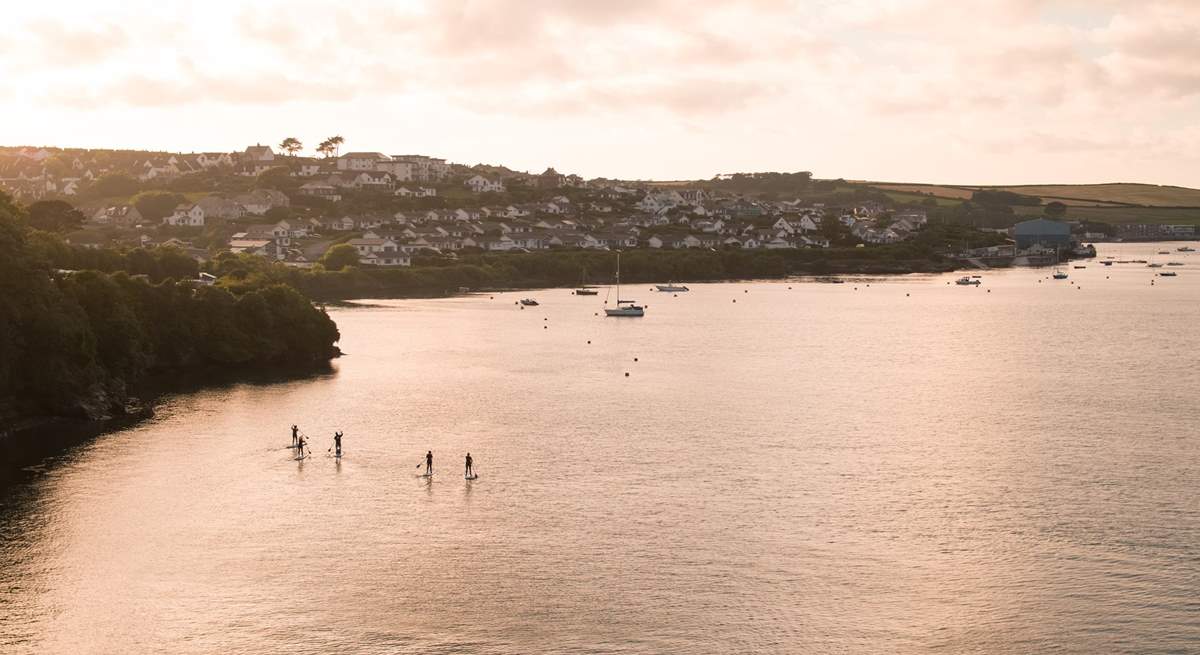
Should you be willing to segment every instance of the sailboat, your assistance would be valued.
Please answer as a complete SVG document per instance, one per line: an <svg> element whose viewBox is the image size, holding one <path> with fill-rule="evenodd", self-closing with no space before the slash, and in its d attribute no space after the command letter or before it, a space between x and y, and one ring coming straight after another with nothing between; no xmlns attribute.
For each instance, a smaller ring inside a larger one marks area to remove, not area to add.
<svg viewBox="0 0 1200 655"><path fill-rule="evenodd" d="M594 289L587 287L586 278L586 269L584 269L582 274L580 287L575 290L574 294L578 296L593 296L598 295L598 291Z"/></svg>
<svg viewBox="0 0 1200 655"><path fill-rule="evenodd" d="M617 257L617 265L615 282L617 301L617 306L614 308L605 308L606 316L613 317L640 317L644 316L644 307L638 305L632 300L621 300L620 295L620 253L618 250Z"/></svg>

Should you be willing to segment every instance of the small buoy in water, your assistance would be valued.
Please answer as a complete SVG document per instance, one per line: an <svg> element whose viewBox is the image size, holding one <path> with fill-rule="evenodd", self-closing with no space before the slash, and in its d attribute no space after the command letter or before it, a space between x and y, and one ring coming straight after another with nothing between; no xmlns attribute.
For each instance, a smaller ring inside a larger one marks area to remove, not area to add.
<svg viewBox="0 0 1200 655"><path fill-rule="evenodd" d="M634 362L637 362L639 358L635 357L633 359Z"/></svg>
<svg viewBox="0 0 1200 655"><path fill-rule="evenodd" d="M589 341L588 339L587 344L591 344L592 343L590 339Z"/></svg>
<svg viewBox="0 0 1200 655"><path fill-rule="evenodd" d="M992 291L989 289L986 291L989 293Z"/></svg>
<svg viewBox="0 0 1200 655"><path fill-rule="evenodd" d="M548 326L544 326L544 329L548 329Z"/></svg>
<svg viewBox="0 0 1200 655"><path fill-rule="evenodd" d="M906 293L906 297L908 297L911 295L908 293Z"/></svg>
<svg viewBox="0 0 1200 655"><path fill-rule="evenodd" d="M678 297L677 294L673 294L673 297Z"/></svg>
<svg viewBox="0 0 1200 655"><path fill-rule="evenodd" d="M489 299L494 300L494 296L490 296Z"/></svg>
<svg viewBox="0 0 1200 655"><path fill-rule="evenodd" d="M597 312L593 314L595 315L593 316L598 316L598 312Z"/></svg>
<svg viewBox="0 0 1200 655"><path fill-rule="evenodd" d="M523 310L526 308L524 306L520 306L520 309Z"/></svg>
<svg viewBox="0 0 1200 655"><path fill-rule="evenodd" d="M735 303L736 303L736 299L733 299L732 302Z"/></svg>
<svg viewBox="0 0 1200 655"><path fill-rule="evenodd" d="M627 377L629 377L629 373L627 372L625 372L624 376Z"/></svg>
<svg viewBox="0 0 1200 655"><path fill-rule="evenodd" d="M787 288L790 290L793 288L790 286Z"/></svg>
<svg viewBox="0 0 1200 655"><path fill-rule="evenodd" d="M544 319L544 321L548 321L548 317L544 317L543 321Z"/></svg>
<svg viewBox="0 0 1200 655"><path fill-rule="evenodd" d="M748 293L748 290L744 290L744 293Z"/></svg>

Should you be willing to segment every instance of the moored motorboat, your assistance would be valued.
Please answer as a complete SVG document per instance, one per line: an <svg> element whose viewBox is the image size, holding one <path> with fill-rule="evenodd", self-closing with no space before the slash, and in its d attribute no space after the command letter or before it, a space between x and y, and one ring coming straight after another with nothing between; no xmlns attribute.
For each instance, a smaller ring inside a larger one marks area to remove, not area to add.
<svg viewBox="0 0 1200 655"><path fill-rule="evenodd" d="M536 300L529 298L524 298L519 301L521 305L526 306L537 306L540 304Z"/></svg>
<svg viewBox="0 0 1200 655"><path fill-rule="evenodd" d="M1052 275L1053 279L1059 279L1057 280L1066 279L1069 277L1067 273L1060 269L1056 269Z"/></svg>
<svg viewBox="0 0 1200 655"><path fill-rule="evenodd" d="M1177 273L1173 271L1163 271L1158 273L1159 276L1169 277L1173 277L1177 276Z"/></svg>
<svg viewBox="0 0 1200 655"><path fill-rule="evenodd" d="M1183 247L1176 248L1178 252L1193 252L1196 250L1195 249L1187 246L1183 246Z"/></svg>
<svg viewBox="0 0 1200 655"><path fill-rule="evenodd" d="M956 280L955 284L960 285L981 285L981 280L970 277L965 276Z"/></svg>
<svg viewBox="0 0 1200 655"><path fill-rule="evenodd" d="M657 290L660 292L685 292L689 291L688 286L676 285L672 282L665 285L655 285Z"/></svg>

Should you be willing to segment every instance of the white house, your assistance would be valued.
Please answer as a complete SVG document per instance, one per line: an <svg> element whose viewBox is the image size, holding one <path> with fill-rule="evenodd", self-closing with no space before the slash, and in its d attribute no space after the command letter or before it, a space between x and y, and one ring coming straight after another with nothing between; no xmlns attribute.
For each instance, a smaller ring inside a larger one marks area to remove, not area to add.
<svg viewBox="0 0 1200 655"><path fill-rule="evenodd" d="M475 193L494 192L502 192L506 189L502 181L492 181L480 175L476 175L466 180L465 185Z"/></svg>
<svg viewBox="0 0 1200 655"><path fill-rule="evenodd" d="M213 153L201 153L196 156L196 161L202 168L207 169L223 166L232 166L234 162L230 153Z"/></svg>
<svg viewBox="0 0 1200 655"><path fill-rule="evenodd" d="M365 265L380 266L411 266L411 256L402 251L396 242L389 238L382 238L371 232L367 232L362 238L352 239L347 242L354 247L358 253L360 262Z"/></svg>
<svg viewBox="0 0 1200 655"><path fill-rule="evenodd" d="M376 171L378 162L389 162L391 158L378 152L351 152L337 158L337 169L347 171Z"/></svg>
<svg viewBox="0 0 1200 655"><path fill-rule="evenodd" d="M179 204L171 215L164 217L162 222L166 225L177 226L204 227L205 223L205 213L203 208L198 204Z"/></svg>
<svg viewBox="0 0 1200 655"><path fill-rule="evenodd" d="M242 157L243 161L258 162L274 162L275 156L270 146L266 146L259 144L246 147Z"/></svg>
<svg viewBox="0 0 1200 655"><path fill-rule="evenodd" d="M286 195L279 191L271 189L257 189L237 196L233 199L243 206L247 213L258 215L264 214L268 210L274 207L288 207L290 202Z"/></svg>
<svg viewBox="0 0 1200 655"><path fill-rule="evenodd" d="M393 180L392 175L386 172L365 171L360 173L353 178L353 184L356 188L363 189L390 189L393 184Z"/></svg>

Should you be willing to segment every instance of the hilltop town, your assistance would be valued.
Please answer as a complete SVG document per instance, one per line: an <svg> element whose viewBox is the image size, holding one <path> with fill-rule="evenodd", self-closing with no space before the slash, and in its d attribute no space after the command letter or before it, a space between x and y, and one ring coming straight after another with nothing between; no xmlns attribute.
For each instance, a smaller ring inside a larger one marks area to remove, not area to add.
<svg viewBox="0 0 1200 655"><path fill-rule="evenodd" d="M787 250L898 243L912 238L928 222L927 207L895 203L876 190L839 190L834 182L814 181L808 173L776 174L779 190L764 194L738 192L738 176L719 177L710 184L666 184L583 178L549 168L537 175L494 166L466 166L423 155L389 155L378 152L339 152L336 138L319 146L319 157L298 156L290 138L277 147L255 144L239 152L182 153L36 148L0 148L0 186L25 203L59 199L76 207L86 220L64 236L68 243L89 248L174 246L203 261L223 251L254 254L297 267L312 266L338 244L352 245L362 266L405 267L421 256L453 258L462 253L540 251L554 249L712 249Z"/></svg>

